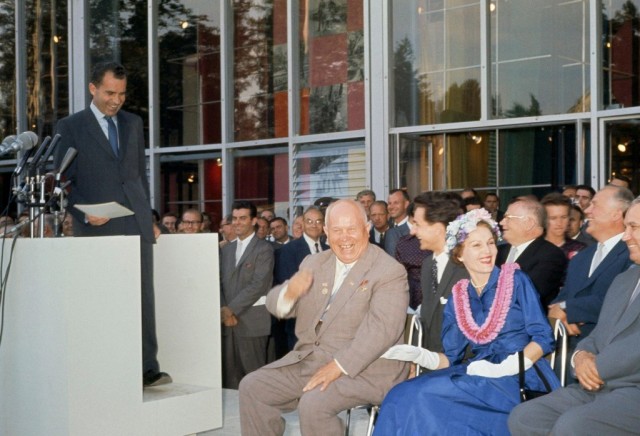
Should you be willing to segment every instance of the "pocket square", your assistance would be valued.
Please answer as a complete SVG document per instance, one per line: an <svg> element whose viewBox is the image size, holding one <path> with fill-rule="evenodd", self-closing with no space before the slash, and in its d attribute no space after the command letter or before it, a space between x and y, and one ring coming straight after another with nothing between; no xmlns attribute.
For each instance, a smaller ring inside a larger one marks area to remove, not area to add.
<svg viewBox="0 0 640 436"><path fill-rule="evenodd" d="M440 297L440 304L445 305L446 305L446 304L448 300L449 299L443 298L445 297Z"/></svg>

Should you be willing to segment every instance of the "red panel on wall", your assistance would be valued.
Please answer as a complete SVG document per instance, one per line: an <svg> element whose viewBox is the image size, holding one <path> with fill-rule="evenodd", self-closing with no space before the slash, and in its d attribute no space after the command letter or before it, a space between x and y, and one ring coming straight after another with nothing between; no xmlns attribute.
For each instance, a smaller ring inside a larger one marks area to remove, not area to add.
<svg viewBox="0 0 640 436"><path fill-rule="evenodd" d="M347 25L347 30L349 31L362 30L364 25L363 22L364 18L363 13L363 0L348 0Z"/></svg>
<svg viewBox="0 0 640 436"><path fill-rule="evenodd" d="M315 87L324 86L342 83L347 81L347 33L325 36L314 38L310 43L309 66L310 80L310 86Z"/></svg>
<svg viewBox="0 0 640 436"><path fill-rule="evenodd" d="M289 179L288 154L284 153L282 154L278 154L274 156L274 198L275 202L289 202L289 187L288 183Z"/></svg>
<svg viewBox="0 0 640 436"><path fill-rule="evenodd" d="M358 82L354 82L348 83L347 93L348 115L348 129L351 130L365 129L364 99L364 82L360 81Z"/></svg>
<svg viewBox="0 0 640 436"><path fill-rule="evenodd" d="M273 44L275 45L282 44L287 42L287 0L274 0L273 11Z"/></svg>
<svg viewBox="0 0 640 436"><path fill-rule="evenodd" d="M287 92L276 92L274 95L275 126L275 137L284 137L288 136L288 96Z"/></svg>

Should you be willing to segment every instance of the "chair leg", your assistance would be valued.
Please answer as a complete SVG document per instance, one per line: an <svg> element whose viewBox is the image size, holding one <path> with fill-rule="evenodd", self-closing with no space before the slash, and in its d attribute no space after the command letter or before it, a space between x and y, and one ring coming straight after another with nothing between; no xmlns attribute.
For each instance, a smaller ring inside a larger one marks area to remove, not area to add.
<svg viewBox="0 0 640 436"><path fill-rule="evenodd" d="M345 431L344 436L349 436L350 430L351 411L351 409L347 409L346 414Z"/></svg>
<svg viewBox="0 0 640 436"><path fill-rule="evenodd" d="M377 420L377 415L379 411L379 406L377 406L373 405L370 411L370 416L367 431L367 436L372 436L375 424L376 418Z"/></svg>

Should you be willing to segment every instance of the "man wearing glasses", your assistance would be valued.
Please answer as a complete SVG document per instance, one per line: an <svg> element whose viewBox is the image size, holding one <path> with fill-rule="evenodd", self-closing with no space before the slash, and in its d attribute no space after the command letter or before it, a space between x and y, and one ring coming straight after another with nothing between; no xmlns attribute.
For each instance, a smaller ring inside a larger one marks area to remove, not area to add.
<svg viewBox="0 0 640 436"><path fill-rule="evenodd" d="M499 246L496 261L497 266L507 263L515 262L519 264L522 271L528 274L540 295L542 306L545 310L557 295L564 280L568 260L562 250L544 238L544 226L546 222L546 212L544 207L537 201L526 198L519 198L510 204L500 224L503 229L503 237L509 243Z"/></svg>
<svg viewBox="0 0 640 436"><path fill-rule="evenodd" d="M203 218L201 212L195 209L188 209L183 212L179 226L179 233L186 233L190 234L197 233L201 233L203 226Z"/></svg>

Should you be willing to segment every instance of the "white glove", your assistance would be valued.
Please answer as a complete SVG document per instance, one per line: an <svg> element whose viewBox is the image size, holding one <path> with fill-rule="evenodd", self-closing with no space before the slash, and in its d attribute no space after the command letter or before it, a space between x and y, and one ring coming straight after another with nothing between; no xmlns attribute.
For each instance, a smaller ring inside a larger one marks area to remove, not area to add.
<svg viewBox="0 0 640 436"><path fill-rule="evenodd" d="M440 357L437 353L415 346L403 344L404 345L396 345L391 348L380 357L393 360L407 361L415 363L425 368L432 370L437 369L440 362Z"/></svg>
<svg viewBox="0 0 640 436"><path fill-rule="evenodd" d="M518 374L519 372L518 353L516 352L508 357L500 363L495 364L485 360L474 361L469 364L467 368L467 374L470 375L481 376L491 378L496 378ZM525 356L524 359L524 368L526 372L533 364L531 360Z"/></svg>

